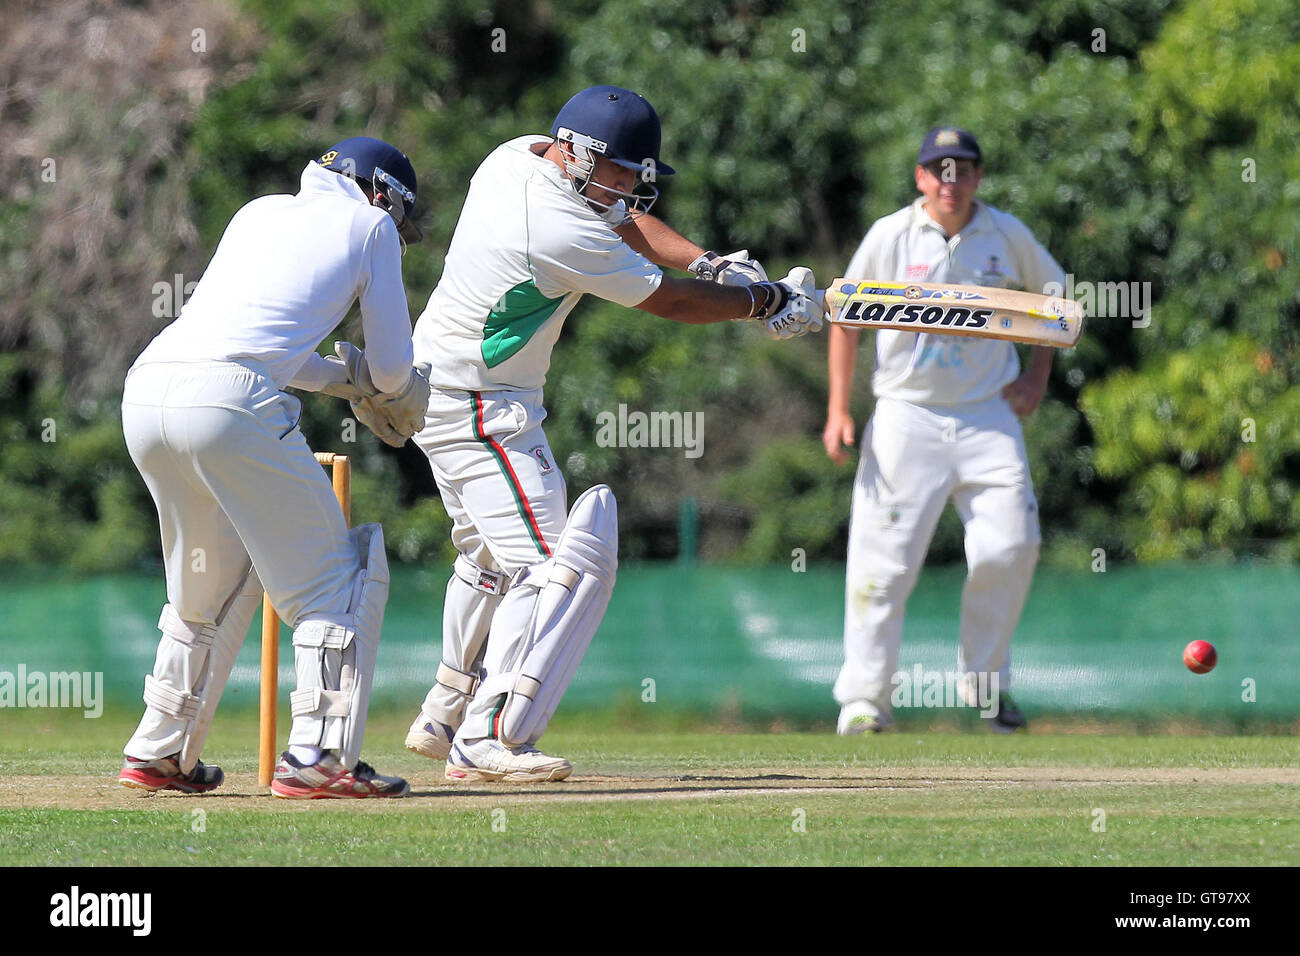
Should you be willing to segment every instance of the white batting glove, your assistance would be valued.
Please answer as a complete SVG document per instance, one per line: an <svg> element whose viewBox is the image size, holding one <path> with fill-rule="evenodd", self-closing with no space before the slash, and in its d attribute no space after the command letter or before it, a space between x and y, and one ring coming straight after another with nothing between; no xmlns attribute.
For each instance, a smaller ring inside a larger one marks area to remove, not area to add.
<svg viewBox="0 0 1300 956"><path fill-rule="evenodd" d="M823 309L816 297L815 279L811 270L805 267L796 267L778 283L759 283L749 287L756 300L749 316L762 322L769 337L776 339L786 339L821 330L823 323Z"/></svg>
<svg viewBox="0 0 1300 956"><path fill-rule="evenodd" d="M747 249L723 255L708 251L688 265L688 270L698 278L724 285L735 286L747 286L757 282L767 282L768 278L765 271L758 260L750 258Z"/></svg>
<svg viewBox="0 0 1300 956"><path fill-rule="evenodd" d="M630 221L631 217L626 202L620 199L609 207L597 210L598 215L613 227L618 227Z"/></svg>

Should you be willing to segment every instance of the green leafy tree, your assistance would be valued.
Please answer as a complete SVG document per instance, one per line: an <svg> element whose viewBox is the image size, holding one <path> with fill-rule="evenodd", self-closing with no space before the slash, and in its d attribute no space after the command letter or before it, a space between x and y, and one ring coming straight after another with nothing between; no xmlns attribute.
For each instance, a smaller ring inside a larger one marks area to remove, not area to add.
<svg viewBox="0 0 1300 956"><path fill-rule="evenodd" d="M122 444L116 403L127 364L168 319L151 308L156 282L197 278L234 210L256 195L295 190L303 165L341 137L369 133L410 152L420 178L420 215L428 238L402 262L413 317L437 281L470 176L494 145L525 132L547 132L556 110L577 88L609 82L640 89L661 109L665 160L677 167L656 210L685 234L721 252L747 245L777 276L798 262L834 279L871 221L912 200L915 148L928 126L953 123L976 131L987 155L982 197L1022 218L1078 282L1147 284L1153 306L1149 328L1134 328L1130 316L1094 316L1079 347L1058 356L1047 401L1024 425L1050 560L1077 562L1093 548L1144 559L1211 553L1289 552L1300 521L1283 499L1300 476L1290 416L1300 364L1300 184L1300 69L1300 14L1290 0L970 0L886 0L862 6L828 0L560 1L200 0L161 12L75 1L15 8L0 53L15 73L0 131L17 148L0 156L0 388L2 560L110 568L156 557L155 514ZM573 492L605 480L618 492L626 557L675 555L682 498L699 502L702 557L786 561L796 546L813 558L843 559L852 467L833 467L819 447L826 398L824 338L773 343L742 322L692 329L605 303L584 301L566 324L547 386L548 435ZM446 562L449 527L420 452L388 449L363 430L347 441L346 404L307 395L303 428L313 444L353 455L359 520L382 520L398 560ZM597 420L619 409L703 414L703 453L603 446ZM78 24L93 13L146 51L157 30L185 36L196 8L212 26L211 53L199 58L183 46L91 64ZM936 561L961 558L960 527L949 511L931 549ZM59 156L60 187L46 190L32 179L30 150ZM867 346L859 364L853 410L861 427L870 412ZM41 440L46 418L57 421L58 441ZM1256 422L1257 442L1241 439L1244 418ZM360 340L355 314L337 336ZM81 79L91 69L98 80L92 96Z"/></svg>
<svg viewBox="0 0 1300 956"><path fill-rule="evenodd" d="M1217 333L1195 347L1156 358L1137 371L1123 370L1085 392L1083 405L1097 435L1095 463L1100 474L1123 482L1127 490L1120 511L1126 539L1140 560L1160 560L1236 552L1247 546L1293 558L1300 556L1300 392L1283 363L1248 336Z"/></svg>

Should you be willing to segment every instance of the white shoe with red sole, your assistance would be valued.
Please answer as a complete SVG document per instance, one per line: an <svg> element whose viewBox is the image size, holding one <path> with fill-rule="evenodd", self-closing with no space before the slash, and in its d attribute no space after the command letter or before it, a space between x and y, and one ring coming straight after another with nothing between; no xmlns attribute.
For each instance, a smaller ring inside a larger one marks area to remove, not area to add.
<svg viewBox="0 0 1300 956"><path fill-rule="evenodd" d="M183 774L180 769L179 754L171 757L152 759L143 759L127 756L123 768L119 774L119 783L126 787L155 792L169 790L175 790L186 793L203 793L213 790L223 782L224 775L221 769L215 766L205 766L200 760L189 774Z"/></svg>
<svg viewBox="0 0 1300 956"><path fill-rule="evenodd" d="M380 775L368 764L360 762L351 770L345 767L335 754L326 751L315 765L304 766L287 751L281 754L271 786L272 795L286 799L297 799L403 797L410 791L407 781L401 778Z"/></svg>

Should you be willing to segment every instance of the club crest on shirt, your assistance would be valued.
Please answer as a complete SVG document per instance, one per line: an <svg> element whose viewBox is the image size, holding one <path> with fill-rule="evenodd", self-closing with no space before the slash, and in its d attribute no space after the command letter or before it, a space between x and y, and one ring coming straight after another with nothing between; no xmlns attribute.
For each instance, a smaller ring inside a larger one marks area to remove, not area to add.
<svg viewBox="0 0 1300 956"><path fill-rule="evenodd" d="M538 461L542 474L548 474L553 470L553 466L547 454L547 449L543 446L537 446L529 450L529 454Z"/></svg>
<svg viewBox="0 0 1300 956"><path fill-rule="evenodd" d="M1002 270L999 257L995 255L990 255L988 262L980 273L978 283L980 285L994 287L1004 287L1009 279L1008 275Z"/></svg>
<svg viewBox="0 0 1300 956"><path fill-rule="evenodd" d="M929 264L923 263L921 264L908 264L906 271L906 276L907 280L921 281L928 277L930 270Z"/></svg>

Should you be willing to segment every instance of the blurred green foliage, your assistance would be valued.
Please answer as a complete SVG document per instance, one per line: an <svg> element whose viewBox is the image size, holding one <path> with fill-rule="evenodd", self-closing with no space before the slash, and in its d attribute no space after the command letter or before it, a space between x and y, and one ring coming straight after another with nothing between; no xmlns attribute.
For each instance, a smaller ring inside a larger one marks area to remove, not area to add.
<svg viewBox="0 0 1300 956"><path fill-rule="evenodd" d="M1057 357L1047 401L1025 426L1049 561L1085 565L1093 549L1136 559L1300 552L1297 295L1300 284L1300 15L1291 0L968 0L883 0L866 6L819 0L485 2L481 0L239 0L231 61L179 131L198 245L179 252L175 271L197 276L233 212L255 195L295 190L304 163L345 135L381 135L410 153L418 171L425 243L408 251L403 267L414 318L437 280L470 175L496 143L523 133L548 131L555 112L575 90L600 82L636 87L658 106L664 122L663 158L678 169L655 212L710 249L749 248L775 274L806 263L824 280L835 277L872 221L911 200L915 148L928 126L958 123L978 133L987 158L981 197L1023 219L1078 282L1147 283L1154 301L1149 328L1135 328L1127 315L1094 317L1080 346ZM548 435L573 493L607 481L618 494L625 556L674 557L680 499L698 500L702 557L788 561L797 547L813 559L843 558L853 467L831 465L820 448L826 381L824 338L774 343L738 323L690 328L601 302L585 301L566 325L547 384ZM17 327L0 370L6 455L0 457L1 561L116 566L156 555L153 510L122 446L114 393L85 391L69 372L40 372L33 340ZM395 559L445 562L449 529L422 457L412 446L394 453L363 432L345 442L346 405L316 395L304 399L306 433L315 446L353 454L357 520L382 520ZM618 408L703 412L705 452L599 447L595 417ZM8 270L22 251L21 234L42 215L39 195L0 201L0 253ZM931 559L960 559L961 529L950 511L940 524ZM860 429L870 412L868 346L859 362L853 411ZM135 324L111 330L140 348L158 328ZM58 421L58 441L42 443L40 421ZM354 314L337 335L361 340Z"/></svg>
<svg viewBox="0 0 1300 956"><path fill-rule="evenodd" d="M1130 491L1121 502L1119 515L1125 540L1134 542L1137 556L1145 560L1174 559L1214 552L1230 554L1252 544L1292 561L1300 557L1300 486L1300 392L1272 353L1244 335L1217 332L1194 347L1162 356L1139 371L1121 370L1085 393L1083 404L1097 436L1096 468L1101 475L1122 482Z"/></svg>

